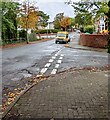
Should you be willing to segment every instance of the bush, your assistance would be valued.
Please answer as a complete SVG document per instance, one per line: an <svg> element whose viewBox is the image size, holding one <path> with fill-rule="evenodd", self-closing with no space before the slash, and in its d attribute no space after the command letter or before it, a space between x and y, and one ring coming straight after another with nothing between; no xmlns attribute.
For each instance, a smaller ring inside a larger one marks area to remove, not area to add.
<svg viewBox="0 0 110 120"><path fill-rule="evenodd" d="M91 34L94 32L94 26L90 25L89 25L85 27L84 28L84 32L87 32Z"/></svg>
<svg viewBox="0 0 110 120"><path fill-rule="evenodd" d="M48 32L49 33L56 33L60 30L56 29L47 29L49 30L46 29L42 30L37 30L35 31L37 35L38 33L43 34L44 34Z"/></svg>
<svg viewBox="0 0 110 120"><path fill-rule="evenodd" d="M27 39L26 38L26 31L25 30L21 30L17 33L19 34L19 38Z"/></svg>
<svg viewBox="0 0 110 120"><path fill-rule="evenodd" d="M37 40L36 35L36 33L32 32L34 33L29 34L28 37L29 41L36 41Z"/></svg>
<svg viewBox="0 0 110 120"><path fill-rule="evenodd" d="M84 32L84 27L80 27L80 31L83 32Z"/></svg>

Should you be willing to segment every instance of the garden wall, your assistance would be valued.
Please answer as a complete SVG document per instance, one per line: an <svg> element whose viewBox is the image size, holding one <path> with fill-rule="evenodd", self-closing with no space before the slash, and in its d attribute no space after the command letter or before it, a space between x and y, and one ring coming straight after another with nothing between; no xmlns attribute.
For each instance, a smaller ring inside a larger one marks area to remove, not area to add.
<svg viewBox="0 0 110 120"><path fill-rule="evenodd" d="M107 40L109 36L110 35L98 34L81 34L80 37L79 44L85 46L97 48L106 48L107 44Z"/></svg>

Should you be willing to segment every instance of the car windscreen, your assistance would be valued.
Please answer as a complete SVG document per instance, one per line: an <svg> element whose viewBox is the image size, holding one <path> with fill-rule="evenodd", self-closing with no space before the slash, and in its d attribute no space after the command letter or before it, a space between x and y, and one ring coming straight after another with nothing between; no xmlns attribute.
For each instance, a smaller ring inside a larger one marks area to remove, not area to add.
<svg viewBox="0 0 110 120"><path fill-rule="evenodd" d="M59 33L58 32L57 37L66 37L66 34Z"/></svg>

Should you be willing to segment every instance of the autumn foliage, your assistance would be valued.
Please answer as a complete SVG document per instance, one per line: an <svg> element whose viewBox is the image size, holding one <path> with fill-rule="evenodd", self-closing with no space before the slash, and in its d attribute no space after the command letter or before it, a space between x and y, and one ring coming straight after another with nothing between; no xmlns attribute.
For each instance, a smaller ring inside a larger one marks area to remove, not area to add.
<svg viewBox="0 0 110 120"><path fill-rule="evenodd" d="M66 31L67 27L71 24L71 19L68 17L64 16L61 20L60 23L61 27L65 29Z"/></svg>
<svg viewBox="0 0 110 120"><path fill-rule="evenodd" d="M22 9L20 9L21 14L22 13L18 18L20 24L22 28L27 29L36 29L36 23L37 23L39 18L38 14L38 10L35 8L31 6L28 7L25 5L24 4Z"/></svg>

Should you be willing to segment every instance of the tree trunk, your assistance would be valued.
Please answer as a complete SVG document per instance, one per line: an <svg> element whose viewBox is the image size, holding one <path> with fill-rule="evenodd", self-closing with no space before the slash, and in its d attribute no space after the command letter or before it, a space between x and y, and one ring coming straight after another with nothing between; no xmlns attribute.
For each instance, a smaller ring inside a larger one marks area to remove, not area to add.
<svg viewBox="0 0 110 120"><path fill-rule="evenodd" d="M108 32L109 36L108 41L108 53L110 53L110 0L109 0L108 4L109 8L109 10L107 14L108 20Z"/></svg>

